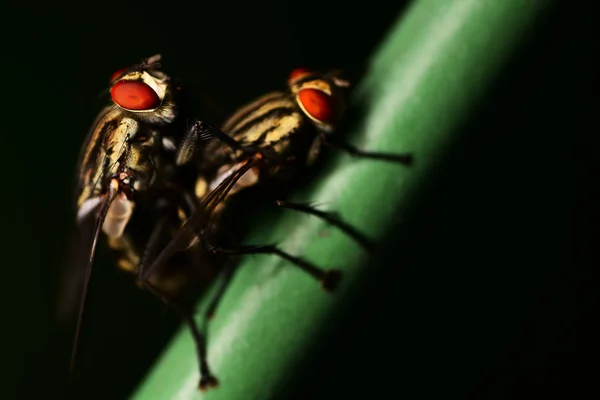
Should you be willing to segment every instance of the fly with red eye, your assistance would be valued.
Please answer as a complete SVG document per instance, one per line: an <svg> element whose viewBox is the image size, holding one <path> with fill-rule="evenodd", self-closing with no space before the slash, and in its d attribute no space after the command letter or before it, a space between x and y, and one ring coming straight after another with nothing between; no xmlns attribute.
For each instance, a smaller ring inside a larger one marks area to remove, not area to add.
<svg viewBox="0 0 600 400"><path fill-rule="evenodd" d="M69 369L72 375L83 319L85 302L97 245L100 238L105 237L109 248L116 254L119 268L135 274L139 285L178 311L191 330L198 349L201 378L200 385L205 388L217 385L217 381L211 374L205 359L203 339L186 308L175 298L185 280L178 269L178 265L207 265L206 256L199 247L180 252L175 259L150 272L147 268L189 216L201 214L194 189L202 154L195 147L211 138L222 139L237 151L248 151L217 129L203 122L196 122L194 130L188 131L186 127L190 114L180 85L161 69L159 54L132 66L118 70L110 78L111 103L98 114L83 144L78 161L74 210L76 227L73 233L73 245L59 305L59 319L64 322L74 321L74 337Z"/></svg>
<svg viewBox="0 0 600 400"><path fill-rule="evenodd" d="M278 256L295 265L318 280L325 290L330 291L334 289L341 275L337 269L324 270L297 256L287 253L275 245L251 245L226 247L216 244L216 239L227 224L223 223L223 216L233 196L245 188L261 185L270 189L282 187L278 183L289 182L296 171L314 163L321 147L325 145L345 151L356 156L407 165L412 161L410 154L373 153L361 150L343 142L331 140L345 110L346 92L350 84L335 71L323 73L306 69L298 69L289 74L287 89L269 93L241 107L227 119L220 129L242 147L244 151L213 141L206 145L196 186L196 197L203 199L199 211L193 214L158 256L149 271L177 254L178 249L200 243L211 252L227 254L270 254ZM274 201L278 206L314 215L336 226L370 250L372 244L356 229L330 213L318 210L308 205L278 200ZM223 291L224 286L209 308L210 316L215 311L219 298ZM200 125L193 125L190 131L198 130Z"/></svg>
<svg viewBox="0 0 600 400"><path fill-rule="evenodd" d="M258 184L272 185L277 180L288 179L291 173L305 166L313 164L323 144L360 157L376 159L408 165L413 161L411 155L367 152L340 141L332 141L331 137L345 110L348 82L341 78L341 71L321 72L305 68L299 68L288 74L287 90L271 92L241 107L229 117L221 127L221 131L227 134L227 138L211 142L206 145L196 185L196 197L204 199L201 207L203 216L192 217L157 258L161 263L176 254L176 249L201 241L210 251L237 254L273 253L292 262L319 280L325 289L332 289L340 273L334 270L324 271L295 256L285 253L275 246L249 246L225 249L212 243L212 230L220 228L219 218L228 198L243 189ZM317 210L307 205L276 200L277 205L318 216L339 227L365 246L369 246L368 241L355 229L325 212ZM203 124L199 121L190 128L190 133L203 130ZM201 136L196 133L187 135L196 139ZM188 148L195 148L195 143L189 143Z"/></svg>

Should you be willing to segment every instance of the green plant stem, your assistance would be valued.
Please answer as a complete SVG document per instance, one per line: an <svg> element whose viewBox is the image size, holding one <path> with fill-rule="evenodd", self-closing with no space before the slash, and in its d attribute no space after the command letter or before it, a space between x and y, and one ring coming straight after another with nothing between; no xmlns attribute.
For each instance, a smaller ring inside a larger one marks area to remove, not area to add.
<svg viewBox="0 0 600 400"><path fill-rule="evenodd" d="M352 100L355 109L363 108L365 117L351 129L348 136L353 144L371 150L414 154L415 164L408 168L377 161L357 159L337 154L327 169L311 188L297 196L336 211L348 222L377 241L396 223L390 216L409 212L432 171L439 166L445 151L460 134L459 126L490 85L501 68L550 1L496 0L418 0L400 18L372 58L367 73L356 89ZM208 358L213 371L221 383L219 388L202 395L197 389L198 371L194 345L188 329L182 329L133 397L138 400L161 399L267 399L297 373L294 369L309 347L318 342L343 311L348 299L360 292L364 276L375 272L368 268L368 255L350 238L314 217L281 210L281 215L273 224L269 221L247 239L246 243L281 243L283 249L293 254L301 255L318 265L341 268L344 275L339 289L333 294L325 293L312 278L276 257L262 255L244 258L209 327ZM197 309L200 321L203 304ZM328 236L322 237L322 230L328 230Z"/></svg>

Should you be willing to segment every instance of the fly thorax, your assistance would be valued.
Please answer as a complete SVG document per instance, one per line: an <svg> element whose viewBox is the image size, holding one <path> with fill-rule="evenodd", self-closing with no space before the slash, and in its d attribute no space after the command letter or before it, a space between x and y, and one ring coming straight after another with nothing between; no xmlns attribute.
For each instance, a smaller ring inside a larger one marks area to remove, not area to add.
<svg viewBox="0 0 600 400"><path fill-rule="evenodd" d="M159 154L153 147L152 138L141 142L133 142L130 146L128 155L120 169L128 172L132 180L132 186L134 190L144 190L154 184L156 176L156 171L161 169L162 161Z"/></svg>
<svg viewBox="0 0 600 400"><path fill-rule="evenodd" d="M139 130L139 123L134 119L126 117L122 117L115 129L108 132L104 138L104 154L100 155L102 161L97 164L102 169L100 177L104 178L115 175L119 170L123 170L126 163L131 156L130 148L132 138L136 137ZM102 190L105 179L95 179L96 186L101 185L95 189Z"/></svg>

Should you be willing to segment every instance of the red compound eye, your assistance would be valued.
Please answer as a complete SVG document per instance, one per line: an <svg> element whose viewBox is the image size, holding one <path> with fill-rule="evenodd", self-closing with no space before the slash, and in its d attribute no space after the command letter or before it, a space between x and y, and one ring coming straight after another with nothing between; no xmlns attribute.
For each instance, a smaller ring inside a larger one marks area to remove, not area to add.
<svg viewBox="0 0 600 400"><path fill-rule="evenodd" d="M307 89L303 89L298 92L298 99L307 114L308 114L313 118L324 123L329 123L333 122L334 116L334 105L331 97L322 91L316 89L308 88Z"/></svg>
<svg viewBox="0 0 600 400"><path fill-rule="evenodd" d="M154 90L146 84L140 81L131 81L123 80L115 83L110 90L111 96L114 102L121 107L132 110L147 110L157 108L160 104L160 99Z"/></svg>
<svg viewBox="0 0 600 400"><path fill-rule="evenodd" d="M312 72L308 69L304 68L297 68L290 73L288 77L288 81L291 82L302 77L310 74Z"/></svg>
<svg viewBox="0 0 600 400"><path fill-rule="evenodd" d="M114 81L116 79L122 74L130 68L131 67L127 67L119 69L113 73L110 79L110 82Z"/></svg>

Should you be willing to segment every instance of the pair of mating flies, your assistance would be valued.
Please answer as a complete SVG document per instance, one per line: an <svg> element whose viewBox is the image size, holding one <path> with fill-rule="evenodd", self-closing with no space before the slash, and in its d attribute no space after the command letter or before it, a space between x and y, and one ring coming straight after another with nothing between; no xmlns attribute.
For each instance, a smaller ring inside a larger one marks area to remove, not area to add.
<svg viewBox="0 0 600 400"><path fill-rule="evenodd" d="M109 247L117 253L119 267L136 274L139 285L179 312L193 334L199 359L201 390L218 385L206 362L203 338L190 314L172 296L174 285L160 278L159 270L190 262L200 269L206 253L238 254L272 254L283 258L317 278L325 289L332 290L339 277L338 270L322 270L296 256L288 254L273 245L219 246L215 239L218 232L226 230L220 218L230 197L244 188L261 184L271 184L278 179L289 179L289 172L313 163L323 145L332 145L355 155L409 164L411 156L365 152L343 143L331 141L333 132L345 110L348 84L337 72L318 72L299 68L289 75L287 89L269 93L240 108L218 129L199 119L190 124L183 88L161 69L159 54L133 66L118 70L110 79L111 104L99 113L84 142L77 167L76 214L79 259L74 267L85 270L80 286L76 328L71 359L72 371L77 350L86 295L96 248L100 237L105 235ZM335 224L356 236L356 231L330 215L306 205L277 200L279 206L315 215Z"/></svg>

